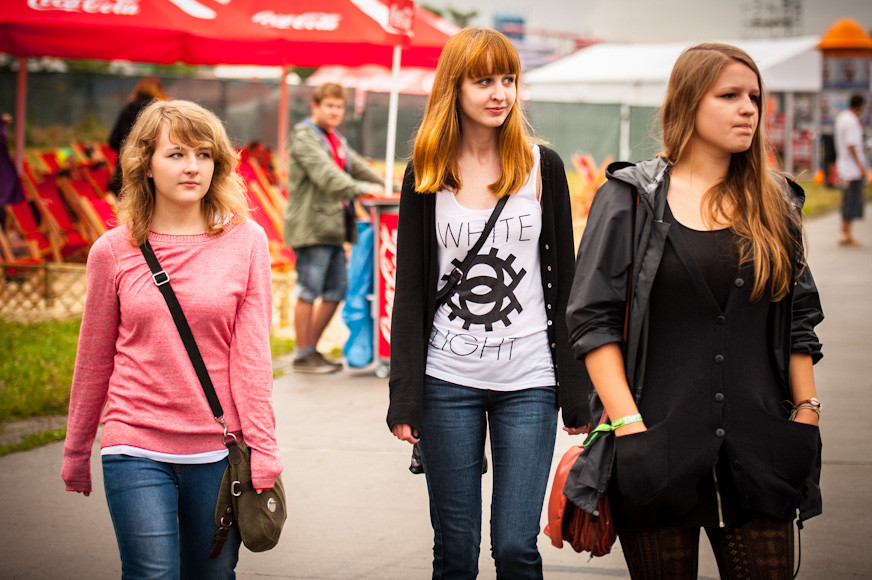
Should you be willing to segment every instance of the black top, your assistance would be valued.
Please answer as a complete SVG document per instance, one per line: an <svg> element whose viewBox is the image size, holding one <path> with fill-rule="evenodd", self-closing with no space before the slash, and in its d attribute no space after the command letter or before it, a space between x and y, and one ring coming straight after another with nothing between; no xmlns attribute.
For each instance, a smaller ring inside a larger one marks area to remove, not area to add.
<svg viewBox="0 0 872 580"><path fill-rule="evenodd" d="M688 251L690 260L701 272L708 288L712 293L721 311L725 309L730 288L735 275L738 263L738 237L728 228L707 231L691 229L676 220L667 204L666 219L677 226L677 235L681 236Z"/></svg>

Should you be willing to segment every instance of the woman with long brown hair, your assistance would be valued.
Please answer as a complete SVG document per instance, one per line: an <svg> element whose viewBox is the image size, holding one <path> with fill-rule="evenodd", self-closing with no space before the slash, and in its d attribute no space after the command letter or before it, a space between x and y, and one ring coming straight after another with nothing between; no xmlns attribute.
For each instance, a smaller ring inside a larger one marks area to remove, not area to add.
<svg viewBox="0 0 872 580"><path fill-rule="evenodd" d="M490 433L493 480L491 547L499 578L542 578L542 564L537 545L541 512L554 448L558 405L562 406L566 430L577 434L587 428L587 394L569 347L564 314L574 268L570 207L565 171L557 154L532 140L521 108L516 101L521 70L518 55L508 38L487 28L466 28L448 41L440 58L433 87L402 188L397 249L397 278L392 323L389 427L398 439L418 444L428 485L434 540L433 578L473 578L477 575L481 535L481 481L486 431ZM505 203L493 229L477 251L473 251L496 205ZM462 271L451 292L438 299L452 275ZM461 271L468 255L473 261Z"/></svg>
<svg viewBox="0 0 872 580"><path fill-rule="evenodd" d="M672 70L661 115L664 152L650 161L611 164L607 181L595 197L581 245L567 317L575 355L584 360L596 390L592 408L598 417L604 407L616 436L596 434L574 473L582 474L566 488L571 499L586 496L586 472L613 469L608 492L624 554L633 578L696 579L700 527L707 531L722 578L791 578L793 571L793 522L798 510L801 521L820 513L818 424L821 407L816 395L812 366L823 355L813 327L823 318L817 291L804 257L800 210L805 195L795 183L767 169L763 123L765 98L759 72L751 57L736 47L714 43L695 46L682 53Z"/></svg>

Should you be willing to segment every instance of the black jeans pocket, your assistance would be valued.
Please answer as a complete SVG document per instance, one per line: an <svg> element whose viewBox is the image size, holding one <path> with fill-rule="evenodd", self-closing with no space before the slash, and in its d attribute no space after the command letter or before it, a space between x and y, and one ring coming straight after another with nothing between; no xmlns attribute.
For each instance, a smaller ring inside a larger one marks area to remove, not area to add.
<svg viewBox="0 0 872 580"><path fill-rule="evenodd" d="M616 454L616 478L619 491L625 500L629 503L641 506L648 504L661 495L667 484L668 470L667 437L668 433L665 425L661 424L653 427L644 432L615 438Z"/></svg>

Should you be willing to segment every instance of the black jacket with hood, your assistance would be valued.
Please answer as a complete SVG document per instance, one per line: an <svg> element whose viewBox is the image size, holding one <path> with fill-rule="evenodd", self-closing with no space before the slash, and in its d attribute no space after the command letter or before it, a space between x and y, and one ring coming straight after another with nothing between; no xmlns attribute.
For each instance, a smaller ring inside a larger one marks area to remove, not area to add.
<svg viewBox="0 0 872 580"><path fill-rule="evenodd" d="M669 181L668 165L661 157L637 163L617 162L607 169L608 181L599 190L594 200L579 251L574 282L567 311L568 328L575 356L581 360L592 350L609 343L622 344L627 378L637 403L642 395L649 335L649 300L671 225L663 220ZM794 260L794 286L787 297L770 305L767 327L769 354L785 399L791 399L788 366L792 352L809 353L815 363L822 357L820 344L813 328L824 318L817 290L801 251ZM598 500L607 489L614 462L614 436L599 437L587 448L573 467L564 490L568 498L581 509L594 514ZM820 474L820 440L818 436L818 453L811 473L793 497L758 497L752 499L752 508L769 513L779 512L776 505L791 504L799 508L801 521L821 513ZM784 193L796 211L801 211L805 193L792 181ZM595 392L591 399L591 415L597 419L603 412L602 404ZM628 320L624 339L625 315ZM798 240L802 232L793 232Z"/></svg>

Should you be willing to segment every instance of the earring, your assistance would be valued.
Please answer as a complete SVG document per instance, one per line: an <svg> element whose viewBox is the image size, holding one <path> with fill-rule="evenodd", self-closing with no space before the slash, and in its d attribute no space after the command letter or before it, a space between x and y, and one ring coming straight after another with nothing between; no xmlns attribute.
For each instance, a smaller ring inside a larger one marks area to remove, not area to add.
<svg viewBox="0 0 872 580"><path fill-rule="evenodd" d="M147 171L147 176L148 178L152 178L153 176L151 171Z"/></svg>

